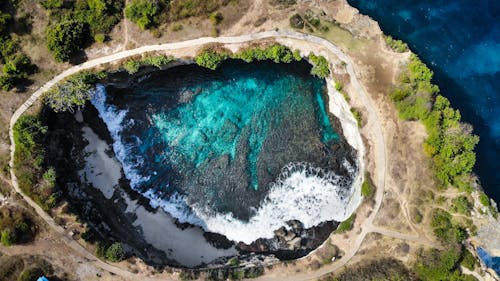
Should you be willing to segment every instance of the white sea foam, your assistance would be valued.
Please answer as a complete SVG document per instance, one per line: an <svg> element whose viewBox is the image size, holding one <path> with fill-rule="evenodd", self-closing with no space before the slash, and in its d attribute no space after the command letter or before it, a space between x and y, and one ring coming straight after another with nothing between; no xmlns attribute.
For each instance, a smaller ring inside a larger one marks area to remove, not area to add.
<svg viewBox="0 0 500 281"><path fill-rule="evenodd" d="M178 194L174 194L167 199L159 198L155 191L151 189L142 194L149 199L152 207L160 207L180 221L202 226L207 231L219 233L225 235L228 239L250 243L259 238L272 238L275 230L284 225L290 220L299 220L307 227L312 227L322 222L331 220L342 221L349 217L360 202L360 192L359 188L362 178L355 167L344 161L343 165L349 171L351 179L337 175L312 166L306 163L292 163L283 168L281 175L271 187L267 196L260 207L256 210L256 214L247 222L236 219L232 214L226 214L206 215L214 213L206 210L207 206L188 206L186 198ZM127 112L106 104L106 94L105 89L102 85L98 85L92 103L97 109L101 117L107 125L114 141L113 147L117 158L122 164L126 177L131 182L131 187L137 190L140 184L149 179L136 172L138 168L144 160L138 156L130 157L129 148L121 142L121 132L128 123L124 124L124 118ZM353 184L352 177L357 174ZM360 167L361 163L355 163ZM363 158L358 157L358 161Z"/></svg>

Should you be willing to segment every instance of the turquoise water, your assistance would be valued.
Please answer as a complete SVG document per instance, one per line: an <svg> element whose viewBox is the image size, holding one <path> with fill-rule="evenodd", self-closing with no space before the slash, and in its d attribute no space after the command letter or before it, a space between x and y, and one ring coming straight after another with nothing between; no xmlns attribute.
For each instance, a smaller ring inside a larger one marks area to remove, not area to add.
<svg viewBox="0 0 500 281"><path fill-rule="evenodd" d="M156 72L131 88L119 90L108 87L107 97L95 104L103 116L107 112L111 115L127 114L119 124L108 124L117 121L112 118L106 122L116 139L114 147L127 175L135 189L151 193L160 200L167 199L173 193L182 194L188 206L195 205L206 213L231 214L236 218L247 220L253 215L268 193L271 186L290 163L307 163L326 172L333 171L347 176L343 181L348 186L353 172L345 167L345 159L353 165L354 153L340 143L341 139L332 125L332 117L327 112L324 97L326 89L325 81L310 75L310 65L306 62L296 62L289 64L277 64L270 62L246 63L239 61L224 62L215 72L195 65L180 66L168 70Z"/></svg>

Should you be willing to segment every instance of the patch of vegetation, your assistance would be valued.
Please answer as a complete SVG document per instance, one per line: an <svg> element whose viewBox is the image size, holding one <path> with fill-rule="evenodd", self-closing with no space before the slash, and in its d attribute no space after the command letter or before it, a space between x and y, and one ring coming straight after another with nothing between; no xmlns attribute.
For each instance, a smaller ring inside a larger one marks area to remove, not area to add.
<svg viewBox="0 0 500 281"><path fill-rule="evenodd" d="M421 212L420 212L418 208L414 207L411 210L411 216L412 220L416 223L421 223L423 220L423 216Z"/></svg>
<svg viewBox="0 0 500 281"><path fill-rule="evenodd" d="M1 68L0 83L0 89L7 91L23 82L27 81L28 77L35 72L36 68L31 62L31 59L26 54L22 52L18 42L11 37L9 31L14 23L15 5L16 1L0 1L0 64Z"/></svg>
<svg viewBox="0 0 500 281"><path fill-rule="evenodd" d="M14 168L17 176L20 189L29 196L45 210L49 210L56 205L59 193L55 181L51 179L56 176L51 174L50 167L44 167L45 151L43 147L47 132L47 128L38 117L30 115L20 116L13 128L14 140L16 147L14 158ZM46 174L45 179L42 175Z"/></svg>
<svg viewBox="0 0 500 281"><path fill-rule="evenodd" d="M296 4L297 2L297 0L270 0L270 4L277 7L282 9L290 7Z"/></svg>
<svg viewBox="0 0 500 281"><path fill-rule="evenodd" d="M43 98L44 102L52 108L56 112L63 112L68 111L72 112L76 109L83 107L87 101L91 99L92 95L92 91L95 87L95 83L100 79L104 78L106 74L104 72L94 73L87 71L82 71L68 78L63 82L59 83L45 93Z"/></svg>
<svg viewBox="0 0 500 281"><path fill-rule="evenodd" d="M385 41L388 47L389 46L393 51L397 52L402 53L409 51L408 45L402 41L400 40L395 39L389 35L388 36L384 36Z"/></svg>
<svg viewBox="0 0 500 281"><path fill-rule="evenodd" d="M313 66L310 73L320 78L325 78L329 76L330 74L329 62L326 58L322 56L318 56L313 53L310 53L308 59L309 57L309 61L313 64Z"/></svg>
<svg viewBox="0 0 500 281"><path fill-rule="evenodd" d="M311 25L316 28L320 28L319 27L321 23L321 22L318 16L314 14L313 10L307 9L304 15L305 20Z"/></svg>
<svg viewBox="0 0 500 281"><path fill-rule="evenodd" d="M123 64L123 68L130 74L134 74L134 73L138 72L140 67L150 65L150 66L154 66L158 68L160 68L165 65L174 60L174 58L169 56L163 55L149 55L151 56L146 56L143 58L139 60L131 60L127 61Z"/></svg>
<svg viewBox="0 0 500 281"><path fill-rule="evenodd" d="M125 254L121 243L117 242L114 243L106 249L105 256L106 259L113 262L117 262L121 261L125 259Z"/></svg>
<svg viewBox="0 0 500 281"><path fill-rule="evenodd" d="M362 120L363 122L361 112L355 108L351 108L350 110L357 122L358 127L361 128L362 126Z"/></svg>
<svg viewBox="0 0 500 281"><path fill-rule="evenodd" d="M158 26L160 22L160 14L165 8L168 2L166 1L160 1L138 0L131 0L125 8L125 16L130 20L135 23L143 30L153 27Z"/></svg>
<svg viewBox="0 0 500 281"><path fill-rule="evenodd" d="M488 197L485 193L481 192L479 195L479 200L482 205L486 207L490 207L491 203L490 204L490 199Z"/></svg>
<svg viewBox="0 0 500 281"><path fill-rule="evenodd" d="M470 213L470 209L473 207L466 196L460 196L458 197L453 199L452 202L453 203L452 207L452 211L455 212L462 214L467 215Z"/></svg>
<svg viewBox="0 0 500 281"><path fill-rule="evenodd" d="M422 120L425 126L429 136L425 142L424 148L426 152L433 160L433 164L436 176L442 187L455 186L469 191L472 179L471 172L476 160L474 149L480 138L471 133L471 127L460 123L460 112L450 107L450 102L445 97L436 94L440 91L437 86L431 83L433 72L423 64L416 55L412 55L406 71L401 74L399 86L393 89L390 95L398 110L401 118L409 120Z"/></svg>
<svg viewBox="0 0 500 281"><path fill-rule="evenodd" d="M67 275L64 273L60 276L54 276L54 269L51 264L44 259L38 256L24 255L9 255L1 256L0 254L0 280L4 281L33 281L42 276L46 276L50 280L69 280Z"/></svg>
<svg viewBox="0 0 500 281"><path fill-rule="evenodd" d="M375 189L370 179L370 176L368 172L365 175L365 179L361 187L361 192L363 196L366 200L368 200L372 199L375 193Z"/></svg>
<svg viewBox="0 0 500 281"><path fill-rule="evenodd" d="M212 24L215 26L220 24L224 18L221 12L217 11L212 13L209 18Z"/></svg>
<svg viewBox="0 0 500 281"><path fill-rule="evenodd" d="M125 252L124 252L122 244L120 242L116 242L111 244L106 244L106 242L102 242L102 241L96 243L95 255L100 258L111 261L112 262L119 262L125 259Z"/></svg>
<svg viewBox="0 0 500 281"><path fill-rule="evenodd" d="M99 42L103 42L106 36L121 19L124 4L124 0L86 0L76 1L46 0L41 3L44 8L47 9L50 20L47 29L47 46L54 54L56 61L60 62L68 60L93 40Z"/></svg>
<svg viewBox="0 0 500 281"><path fill-rule="evenodd" d="M18 208L14 208L5 206L0 209L0 242L5 246L10 246L10 245L23 242L23 241L31 239L34 233L34 229L31 228L32 223L31 219L27 213Z"/></svg>
<svg viewBox="0 0 500 281"><path fill-rule="evenodd" d="M330 275L319 280L322 281L342 281L365 280L370 280L374 281L379 280L386 280L397 281L401 280L410 281L416 281L417 279L406 267L401 261L393 258L382 258L375 260L365 261L343 270L339 273Z"/></svg>
<svg viewBox="0 0 500 281"><path fill-rule="evenodd" d="M230 266L235 267L240 265L240 262L238 258L236 257L234 257L230 259L228 263L229 263Z"/></svg>
<svg viewBox="0 0 500 281"><path fill-rule="evenodd" d="M282 45L277 44L273 44L263 48L259 47L252 47L244 49L231 57L241 59L247 62L251 62L255 60L259 61L266 60L271 60L276 63L289 63L293 61L299 61L302 59L299 52L294 52L287 47Z"/></svg>
<svg viewBox="0 0 500 281"><path fill-rule="evenodd" d="M174 21L185 18L196 16L207 16L221 7L227 5L231 0L171 0L169 8L169 15L170 20Z"/></svg>
<svg viewBox="0 0 500 281"><path fill-rule="evenodd" d="M78 52L83 50L90 35L88 27L85 23L74 20L64 20L52 25L47 28L47 47L53 54L56 61L61 62L67 61Z"/></svg>
<svg viewBox="0 0 500 281"><path fill-rule="evenodd" d="M295 14L291 16L289 20L290 24L291 27L297 29L303 29L304 27L304 21L300 15L299 14Z"/></svg>
<svg viewBox="0 0 500 281"><path fill-rule="evenodd" d="M447 212L441 209L434 209L431 215L431 225L433 229L435 236L443 243L452 245L461 243L465 239L467 235L465 230L460 226L452 223L451 219L451 215Z"/></svg>
<svg viewBox="0 0 500 281"><path fill-rule="evenodd" d="M339 224L336 230L335 229L335 233L343 233L351 230L353 227L356 215L354 214L351 215L351 216Z"/></svg>
<svg viewBox="0 0 500 281"><path fill-rule="evenodd" d="M247 62L267 60L271 60L276 63L289 63L293 61L300 61L302 58L299 52L294 52L285 46L277 44L273 44L265 47L250 47L242 50L235 54L234 54L227 50L211 47L203 49L195 58L195 62L199 65L211 69L215 69L225 60L230 58L243 60Z"/></svg>
<svg viewBox="0 0 500 281"><path fill-rule="evenodd" d="M462 254L462 250L460 246L445 248L444 250L432 249L425 251L421 251L418 256L417 261L414 267L414 271L415 271L420 280L438 281L445 280L470 281L476 280L475 277L469 275L465 275L461 273L458 267Z"/></svg>
<svg viewBox="0 0 500 281"><path fill-rule="evenodd" d="M213 48L206 48L201 51L195 58L195 62L199 65L210 69L215 70L222 62L230 57L230 53L228 51L224 50L217 50Z"/></svg>
<svg viewBox="0 0 500 281"><path fill-rule="evenodd" d="M472 271L474 270L477 264L477 261L473 254L468 250L464 250L464 252L462 256L462 260L460 263L460 265Z"/></svg>

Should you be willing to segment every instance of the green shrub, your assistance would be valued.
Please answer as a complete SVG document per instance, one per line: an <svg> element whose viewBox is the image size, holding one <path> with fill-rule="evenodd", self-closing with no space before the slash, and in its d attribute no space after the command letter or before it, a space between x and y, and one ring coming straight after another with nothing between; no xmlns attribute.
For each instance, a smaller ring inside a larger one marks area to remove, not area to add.
<svg viewBox="0 0 500 281"><path fill-rule="evenodd" d="M229 261L229 265L235 267L235 266L239 266L240 264L240 262L238 258L236 257L232 258Z"/></svg>
<svg viewBox="0 0 500 281"><path fill-rule="evenodd" d="M183 25L179 23L175 23L177 24L172 25L171 30L175 32L179 31L183 29Z"/></svg>
<svg viewBox="0 0 500 281"><path fill-rule="evenodd" d="M336 230L335 229L335 233L343 233L348 231L352 229L354 224L354 222L356 215L354 214L352 214L349 218L340 223Z"/></svg>
<svg viewBox="0 0 500 281"><path fill-rule="evenodd" d="M486 194L482 192L481 192L479 196L479 200L482 205L486 207L489 207L491 205L490 200Z"/></svg>
<svg viewBox="0 0 500 281"><path fill-rule="evenodd" d="M405 43L403 41L394 39L390 36L385 36L385 41L388 46L393 50L397 52L402 53L409 51L408 45Z"/></svg>
<svg viewBox="0 0 500 281"><path fill-rule="evenodd" d="M147 56L139 60L131 60L127 61L123 64L123 68L130 74L134 74L134 73L138 72L140 67L143 66L149 65L154 66L160 68L164 65L165 65L174 60L174 58L164 55L155 55L153 56Z"/></svg>
<svg viewBox="0 0 500 281"><path fill-rule="evenodd" d="M57 189L52 178L51 172L46 172L41 164L44 162L45 152L43 147L47 131L47 127L42 124L41 120L37 117L29 115L25 115L20 117L14 126L13 131L16 148L14 156L14 167L18 180L20 188L45 210L49 210L50 208L54 207L57 200ZM47 173L46 177L50 182L46 181L42 182L44 173Z"/></svg>
<svg viewBox="0 0 500 281"><path fill-rule="evenodd" d="M461 274L457 269L457 265L460 258L460 251L456 246L442 251L435 249L424 251L418 256L414 269L420 280L436 281L447 280L462 280L464 279L459 279Z"/></svg>
<svg viewBox="0 0 500 281"><path fill-rule="evenodd" d="M317 28L320 26L320 21L319 17L315 15L313 11L308 9L309 10L306 10L304 17L307 22L313 26Z"/></svg>
<svg viewBox="0 0 500 281"><path fill-rule="evenodd" d="M84 49L89 37L88 24L74 20L64 20L60 22L49 26L47 30L47 47L53 54L56 61L59 62L67 61L78 52Z"/></svg>
<svg viewBox="0 0 500 281"><path fill-rule="evenodd" d="M472 207L466 196L460 196L452 200L453 203L452 210L461 214L469 214L471 207Z"/></svg>
<svg viewBox="0 0 500 281"><path fill-rule="evenodd" d="M299 14L295 14L291 16L289 20L290 24L291 27L297 29L303 29L304 27L304 21L300 15Z"/></svg>
<svg viewBox="0 0 500 281"><path fill-rule="evenodd" d="M375 193L375 191L369 178L368 177L366 174L364 182L362 184L361 188L361 192L363 196L366 200L368 200L372 199Z"/></svg>
<svg viewBox="0 0 500 281"><path fill-rule="evenodd" d="M214 70L225 60L229 57L229 53L225 51L218 52L218 51L211 49L203 49L195 58L195 62L200 66Z"/></svg>
<svg viewBox="0 0 500 281"><path fill-rule="evenodd" d="M340 92L341 91L343 90L343 83L341 82L336 81L335 84L335 89Z"/></svg>
<svg viewBox="0 0 500 281"><path fill-rule="evenodd" d="M468 250L465 250L462 256L462 260L460 264L464 267L472 271L475 269L477 263L476 259L472 253Z"/></svg>
<svg viewBox="0 0 500 281"><path fill-rule="evenodd" d="M103 43L104 42L106 38L105 34L100 33L95 35L94 36L94 40L99 43Z"/></svg>
<svg viewBox="0 0 500 281"><path fill-rule="evenodd" d="M125 254L121 244L122 243L116 242L111 245L111 246L107 248L105 255L105 258L110 261L114 262L118 262L123 260L124 258L125 260Z"/></svg>
<svg viewBox="0 0 500 281"><path fill-rule="evenodd" d="M143 30L147 29L151 27L159 24L159 15L162 10L162 6L160 5L160 1L138 0L131 0L125 8L125 16L130 20L135 23Z"/></svg>
<svg viewBox="0 0 500 281"><path fill-rule="evenodd" d="M141 63L140 61L130 60L131 61L127 61L123 64L123 68L130 74L132 74L137 73L141 65Z"/></svg>
<svg viewBox="0 0 500 281"><path fill-rule="evenodd" d="M211 13L209 18L211 22L214 26L218 25L222 22L223 18L223 17L222 13L218 12Z"/></svg>
<svg viewBox="0 0 500 281"><path fill-rule="evenodd" d="M2 230L0 236L0 242L5 246L10 246L15 243L16 238L13 232L9 229L4 229L6 230Z"/></svg>
<svg viewBox="0 0 500 281"><path fill-rule="evenodd" d="M292 52L288 47L281 45L276 44L261 48L247 48L240 51L232 56L234 58L241 59L247 62L251 62L255 60L261 61L262 60L271 60L277 63L289 63L293 61L299 61L303 58L300 56L300 52Z"/></svg>
<svg viewBox="0 0 500 281"><path fill-rule="evenodd" d="M356 120L357 122L358 127L362 127L362 116L360 111L355 108L351 108L351 112Z"/></svg>
<svg viewBox="0 0 500 281"><path fill-rule="evenodd" d="M311 70L311 74L312 74L320 78L324 78L328 77L330 73L329 64L326 58L322 56L316 56L315 54L311 53L309 55L309 60L313 65L312 69Z"/></svg>
<svg viewBox="0 0 500 281"><path fill-rule="evenodd" d="M431 226L433 227L434 233L438 239L442 242L446 244L456 244L462 242L466 237L466 233L464 229L458 225L454 225L451 221L451 215L447 212L441 209L434 209L432 213L431 222Z"/></svg>
<svg viewBox="0 0 500 281"><path fill-rule="evenodd" d="M92 96L92 90L95 89L95 84L100 79L104 78L105 73L92 73L88 71L83 71L73 75L64 81L56 85L44 94L44 102L52 108L56 112L72 111L76 108L80 108L84 106L86 102L90 100Z"/></svg>

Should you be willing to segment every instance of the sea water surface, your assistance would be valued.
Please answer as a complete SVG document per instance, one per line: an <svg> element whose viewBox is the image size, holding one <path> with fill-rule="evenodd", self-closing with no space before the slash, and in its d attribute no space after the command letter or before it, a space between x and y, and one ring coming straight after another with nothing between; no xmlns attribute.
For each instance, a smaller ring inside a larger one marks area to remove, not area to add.
<svg viewBox="0 0 500 281"><path fill-rule="evenodd" d="M435 73L434 81L440 88L442 94L451 100L452 105L461 111L463 121L471 123L474 127L474 132L480 136L480 142L477 148L477 162L475 171L479 176L486 193L496 201L500 203L500 35L500 0L480 0L476 1L464 0L347 0L350 4L359 9L361 13L368 15L378 22L384 32L408 43L410 47Z"/></svg>
<svg viewBox="0 0 500 281"><path fill-rule="evenodd" d="M477 162L475 170L486 193L497 202L500 202L500 1L494 0L347 0L350 4L359 9L361 13L368 15L378 22L384 32L408 43L410 47L435 73L434 81L440 88L443 95L450 99L452 105L461 111L463 121L471 123L474 127L474 132L480 136L480 141L477 147ZM496 270L500 273L500 268L496 262Z"/></svg>
<svg viewBox="0 0 500 281"><path fill-rule="evenodd" d="M130 88L119 90L99 85L92 101L108 128L114 141L113 148L132 187L149 199L152 206L161 207L181 221L201 225L205 230L222 234L231 240L249 243L259 238L272 238L275 230L290 220L299 220L308 228L325 221L342 220L348 216L346 206L354 191L351 186L357 171L355 153L334 129L332 116L327 113L325 103L325 81L310 75L310 65L306 62L296 62L289 64L277 64L270 62L247 63L233 60L224 63L215 71L192 65L179 66L150 74Z"/></svg>

